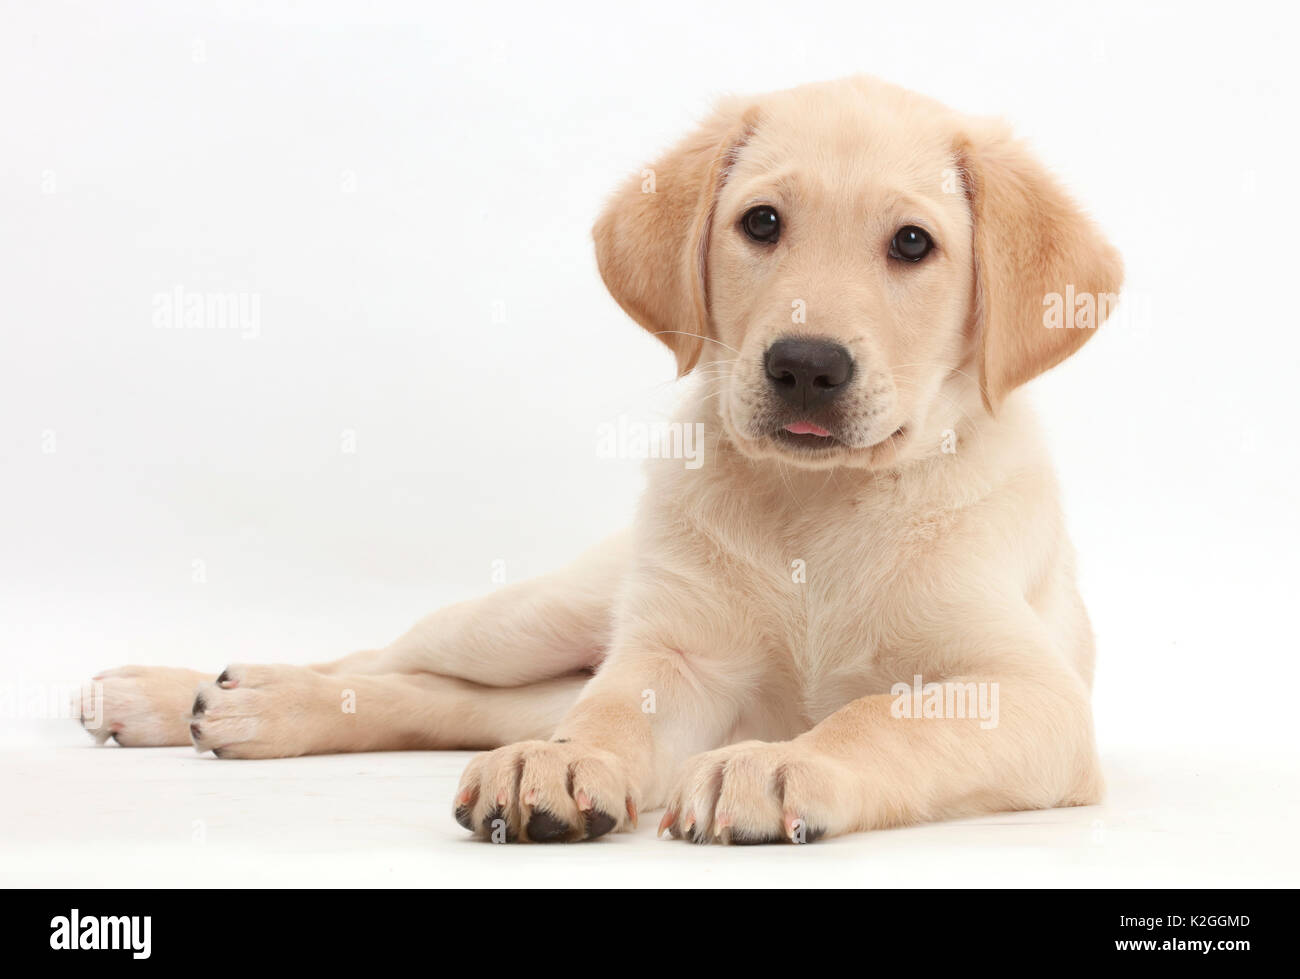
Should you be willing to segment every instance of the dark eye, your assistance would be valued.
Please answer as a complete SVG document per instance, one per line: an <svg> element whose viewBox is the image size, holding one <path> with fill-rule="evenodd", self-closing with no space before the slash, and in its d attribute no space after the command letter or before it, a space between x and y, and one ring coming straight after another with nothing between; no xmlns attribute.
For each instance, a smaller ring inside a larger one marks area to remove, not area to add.
<svg viewBox="0 0 1300 979"><path fill-rule="evenodd" d="M906 226L897 231L891 242L890 253L892 257L911 262L921 261L933 248L933 242L927 232L915 226Z"/></svg>
<svg viewBox="0 0 1300 979"><path fill-rule="evenodd" d="M770 244L776 242L779 236L780 228L780 218L772 207L765 205L761 205L750 209L743 216L741 220L742 227L748 237L757 242Z"/></svg>

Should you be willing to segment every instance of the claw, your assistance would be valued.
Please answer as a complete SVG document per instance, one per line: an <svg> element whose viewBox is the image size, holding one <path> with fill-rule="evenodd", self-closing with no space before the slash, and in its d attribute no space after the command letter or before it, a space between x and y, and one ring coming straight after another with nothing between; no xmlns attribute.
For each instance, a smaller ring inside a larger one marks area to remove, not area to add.
<svg viewBox="0 0 1300 979"><path fill-rule="evenodd" d="M661 837L666 830L670 830L675 822L678 814L673 810L669 808L665 813L659 824L658 828L656 832L656 837Z"/></svg>
<svg viewBox="0 0 1300 979"><path fill-rule="evenodd" d="M795 813L787 812L784 817L784 827L787 838L794 844L805 844L815 842L823 836L825 832L823 828L810 828L802 817Z"/></svg>

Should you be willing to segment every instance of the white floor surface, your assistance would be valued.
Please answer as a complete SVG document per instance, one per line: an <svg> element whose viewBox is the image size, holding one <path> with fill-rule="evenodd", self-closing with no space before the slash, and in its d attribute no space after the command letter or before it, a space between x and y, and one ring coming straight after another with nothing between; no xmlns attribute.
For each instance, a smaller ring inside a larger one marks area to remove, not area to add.
<svg viewBox="0 0 1300 979"><path fill-rule="evenodd" d="M471 842L450 816L450 798L468 753L389 753L250 762L218 761L187 748L125 749L69 744L0 750L0 780L8 800L0 808L0 883L11 886L303 886L314 887L705 886L1070 886L1282 886L1300 881L1300 861L1292 841L1298 792L1293 758L1222 754L1168 755L1134 752L1107 755L1108 801L1099 807L1019 813L827 840L806 847L698 847L654 837L658 816L645 814L638 832L573 846L501 846Z"/></svg>

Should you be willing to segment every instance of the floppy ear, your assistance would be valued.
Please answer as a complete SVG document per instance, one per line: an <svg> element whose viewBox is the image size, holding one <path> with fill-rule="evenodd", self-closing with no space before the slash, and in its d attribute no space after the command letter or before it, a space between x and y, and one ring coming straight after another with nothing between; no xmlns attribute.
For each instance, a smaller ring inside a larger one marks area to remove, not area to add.
<svg viewBox="0 0 1300 979"><path fill-rule="evenodd" d="M1088 340L1113 307L1123 279L1122 258L1044 168L1000 126L990 126L960 138L957 157L965 178L974 223L975 309L983 399L988 411L993 412L1009 392L1067 358Z"/></svg>
<svg viewBox="0 0 1300 979"><path fill-rule="evenodd" d="M706 266L710 223L725 171L751 125L742 102L733 101L722 104L712 117L650 167L626 182L610 200L593 228L599 270L608 290L624 311L673 350L681 376L698 363L706 337L711 335L706 287Z"/></svg>

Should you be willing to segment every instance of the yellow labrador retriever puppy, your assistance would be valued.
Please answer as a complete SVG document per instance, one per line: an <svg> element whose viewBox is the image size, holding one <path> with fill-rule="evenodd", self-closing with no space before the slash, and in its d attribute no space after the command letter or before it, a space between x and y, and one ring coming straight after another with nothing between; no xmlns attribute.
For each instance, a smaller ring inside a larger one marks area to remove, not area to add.
<svg viewBox="0 0 1300 979"><path fill-rule="evenodd" d="M656 459L635 528L561 572L435 613L389 647L318 667L232 666L217 677L154 667L105 673L94 734L128 745L193 743L226 759L396 748L495 748L470 761L454 803L455 817L470 831L495 840L578 841L635 825L639 809L665 808L660 830L701 843L795 841L972 813L1094 803L1103 789L1089 711L1094 648L1048 459L1016 388L1077 350L1103 318L1122 282L1121 258L1054 180L1001 125L965 117L927 99L873 80L857 78L723 103L712 118L614 196L594 228L599 270L616 301L700 379L678 419L706 431L705 465Z"/></svg>

